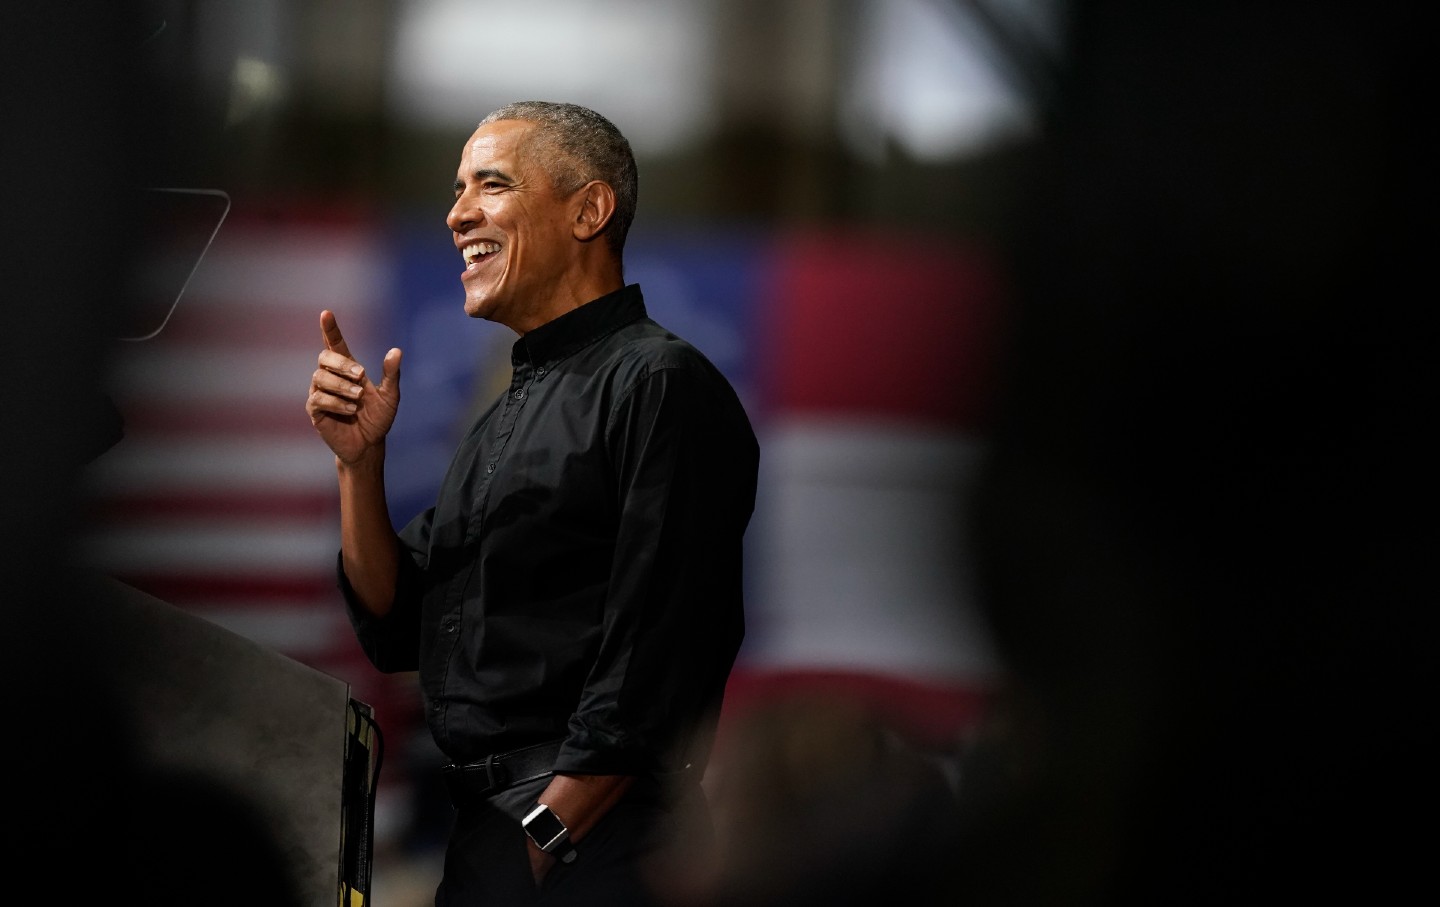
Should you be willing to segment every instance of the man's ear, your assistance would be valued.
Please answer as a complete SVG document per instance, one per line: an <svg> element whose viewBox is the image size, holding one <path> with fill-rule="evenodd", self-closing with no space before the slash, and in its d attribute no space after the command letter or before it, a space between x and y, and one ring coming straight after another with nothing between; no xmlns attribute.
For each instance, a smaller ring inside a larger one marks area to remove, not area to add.
<svg viewBox="0 0 1440 907"><path fill-rule="evenodd" d="M615 194L610 185L602 181L594 180L587 184L578 191L579 206L573 228L574 236L581 241L589 241L601 233L613 215L615 208Z"/></svg>

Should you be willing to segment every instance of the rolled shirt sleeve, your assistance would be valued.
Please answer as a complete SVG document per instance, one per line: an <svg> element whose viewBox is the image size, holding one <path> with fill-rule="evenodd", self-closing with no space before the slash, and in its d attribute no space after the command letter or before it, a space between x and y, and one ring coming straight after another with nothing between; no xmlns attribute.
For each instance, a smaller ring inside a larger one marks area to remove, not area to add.
<svg viewBox="0 0 1440 907"><path fill-rule="evenodd" d="M413 559L411 551L401 542L395 598L389 611L382 617L375 616L362 606L344 571L343 555L337 555L336 567L338 587L342 595L351 625L363 651L373 666L382 673L396 673L418 669L420 657L421 597L422 572Z"/></svg>
<svg viewBox="0 0 1440 907"><path fill-rule="evenodd" d="M704 751L744 630L740 543L753 506L758 446L729 388L705 361L669 363L648 370L622 397L607 428L606 441L617 480L620 516L598 654L569 727L557 768L577 772L626 774L676 770L706 755Z"/></svg>

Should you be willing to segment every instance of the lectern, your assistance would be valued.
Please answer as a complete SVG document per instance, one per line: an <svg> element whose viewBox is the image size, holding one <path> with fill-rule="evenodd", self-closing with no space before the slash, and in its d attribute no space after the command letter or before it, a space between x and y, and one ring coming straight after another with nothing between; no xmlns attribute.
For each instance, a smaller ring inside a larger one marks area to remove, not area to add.
<svg viewBox="0 0 1440 907"><path fill-rule="evenodd" d="M382 741L371 707L351 697L348 684L167 602L119 582L109 581L114 593L102 617L108 650L116 654L116 680L129 709L139 756L152 767L207 778L247 799L272 835L305 904L320 907L363 907L370 889L375 784L381 767Z"/></svg>

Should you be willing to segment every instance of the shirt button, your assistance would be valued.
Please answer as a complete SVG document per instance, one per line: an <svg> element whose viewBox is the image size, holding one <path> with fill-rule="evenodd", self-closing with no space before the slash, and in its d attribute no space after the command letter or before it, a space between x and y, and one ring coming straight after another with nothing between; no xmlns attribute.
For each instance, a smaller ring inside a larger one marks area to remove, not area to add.
<svg viewBox="0 0 1440 907"><path fill-rule="evenodd" d="M495 471L496 465L494 462L487 464L486 469L487 474L491 474Z"/></svg>
<svg viewBox="0 0 1440 907"><path fill-rule="evenodd" d="M513 393L514 399L519 400L524 397L524 389L518 389Z"/></svg>
<svg viewBox="0 0 1440 907"><path fill-rule="evenodd" d="M546 374L547 370L545 367L539 367L537 370L537 375L542 377Z"/></svg>

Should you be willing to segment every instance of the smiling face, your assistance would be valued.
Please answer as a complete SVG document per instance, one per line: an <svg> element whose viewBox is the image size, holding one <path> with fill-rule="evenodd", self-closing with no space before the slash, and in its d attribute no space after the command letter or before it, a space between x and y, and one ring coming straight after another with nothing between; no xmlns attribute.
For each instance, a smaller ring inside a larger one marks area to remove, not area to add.
<svg viewBox="0 0 1440 907"><path fill-rule="evenodd" d="M464 259L465 309L468 315L497 322L523 334L574 306L567 294L567 274L574 265L575 239L572 230L577 214L574 196L562 197L556 193L533 138L533 124L517 120L501 120L479 127L464 146L455 182L455 202L446 219Z"/></svg>

